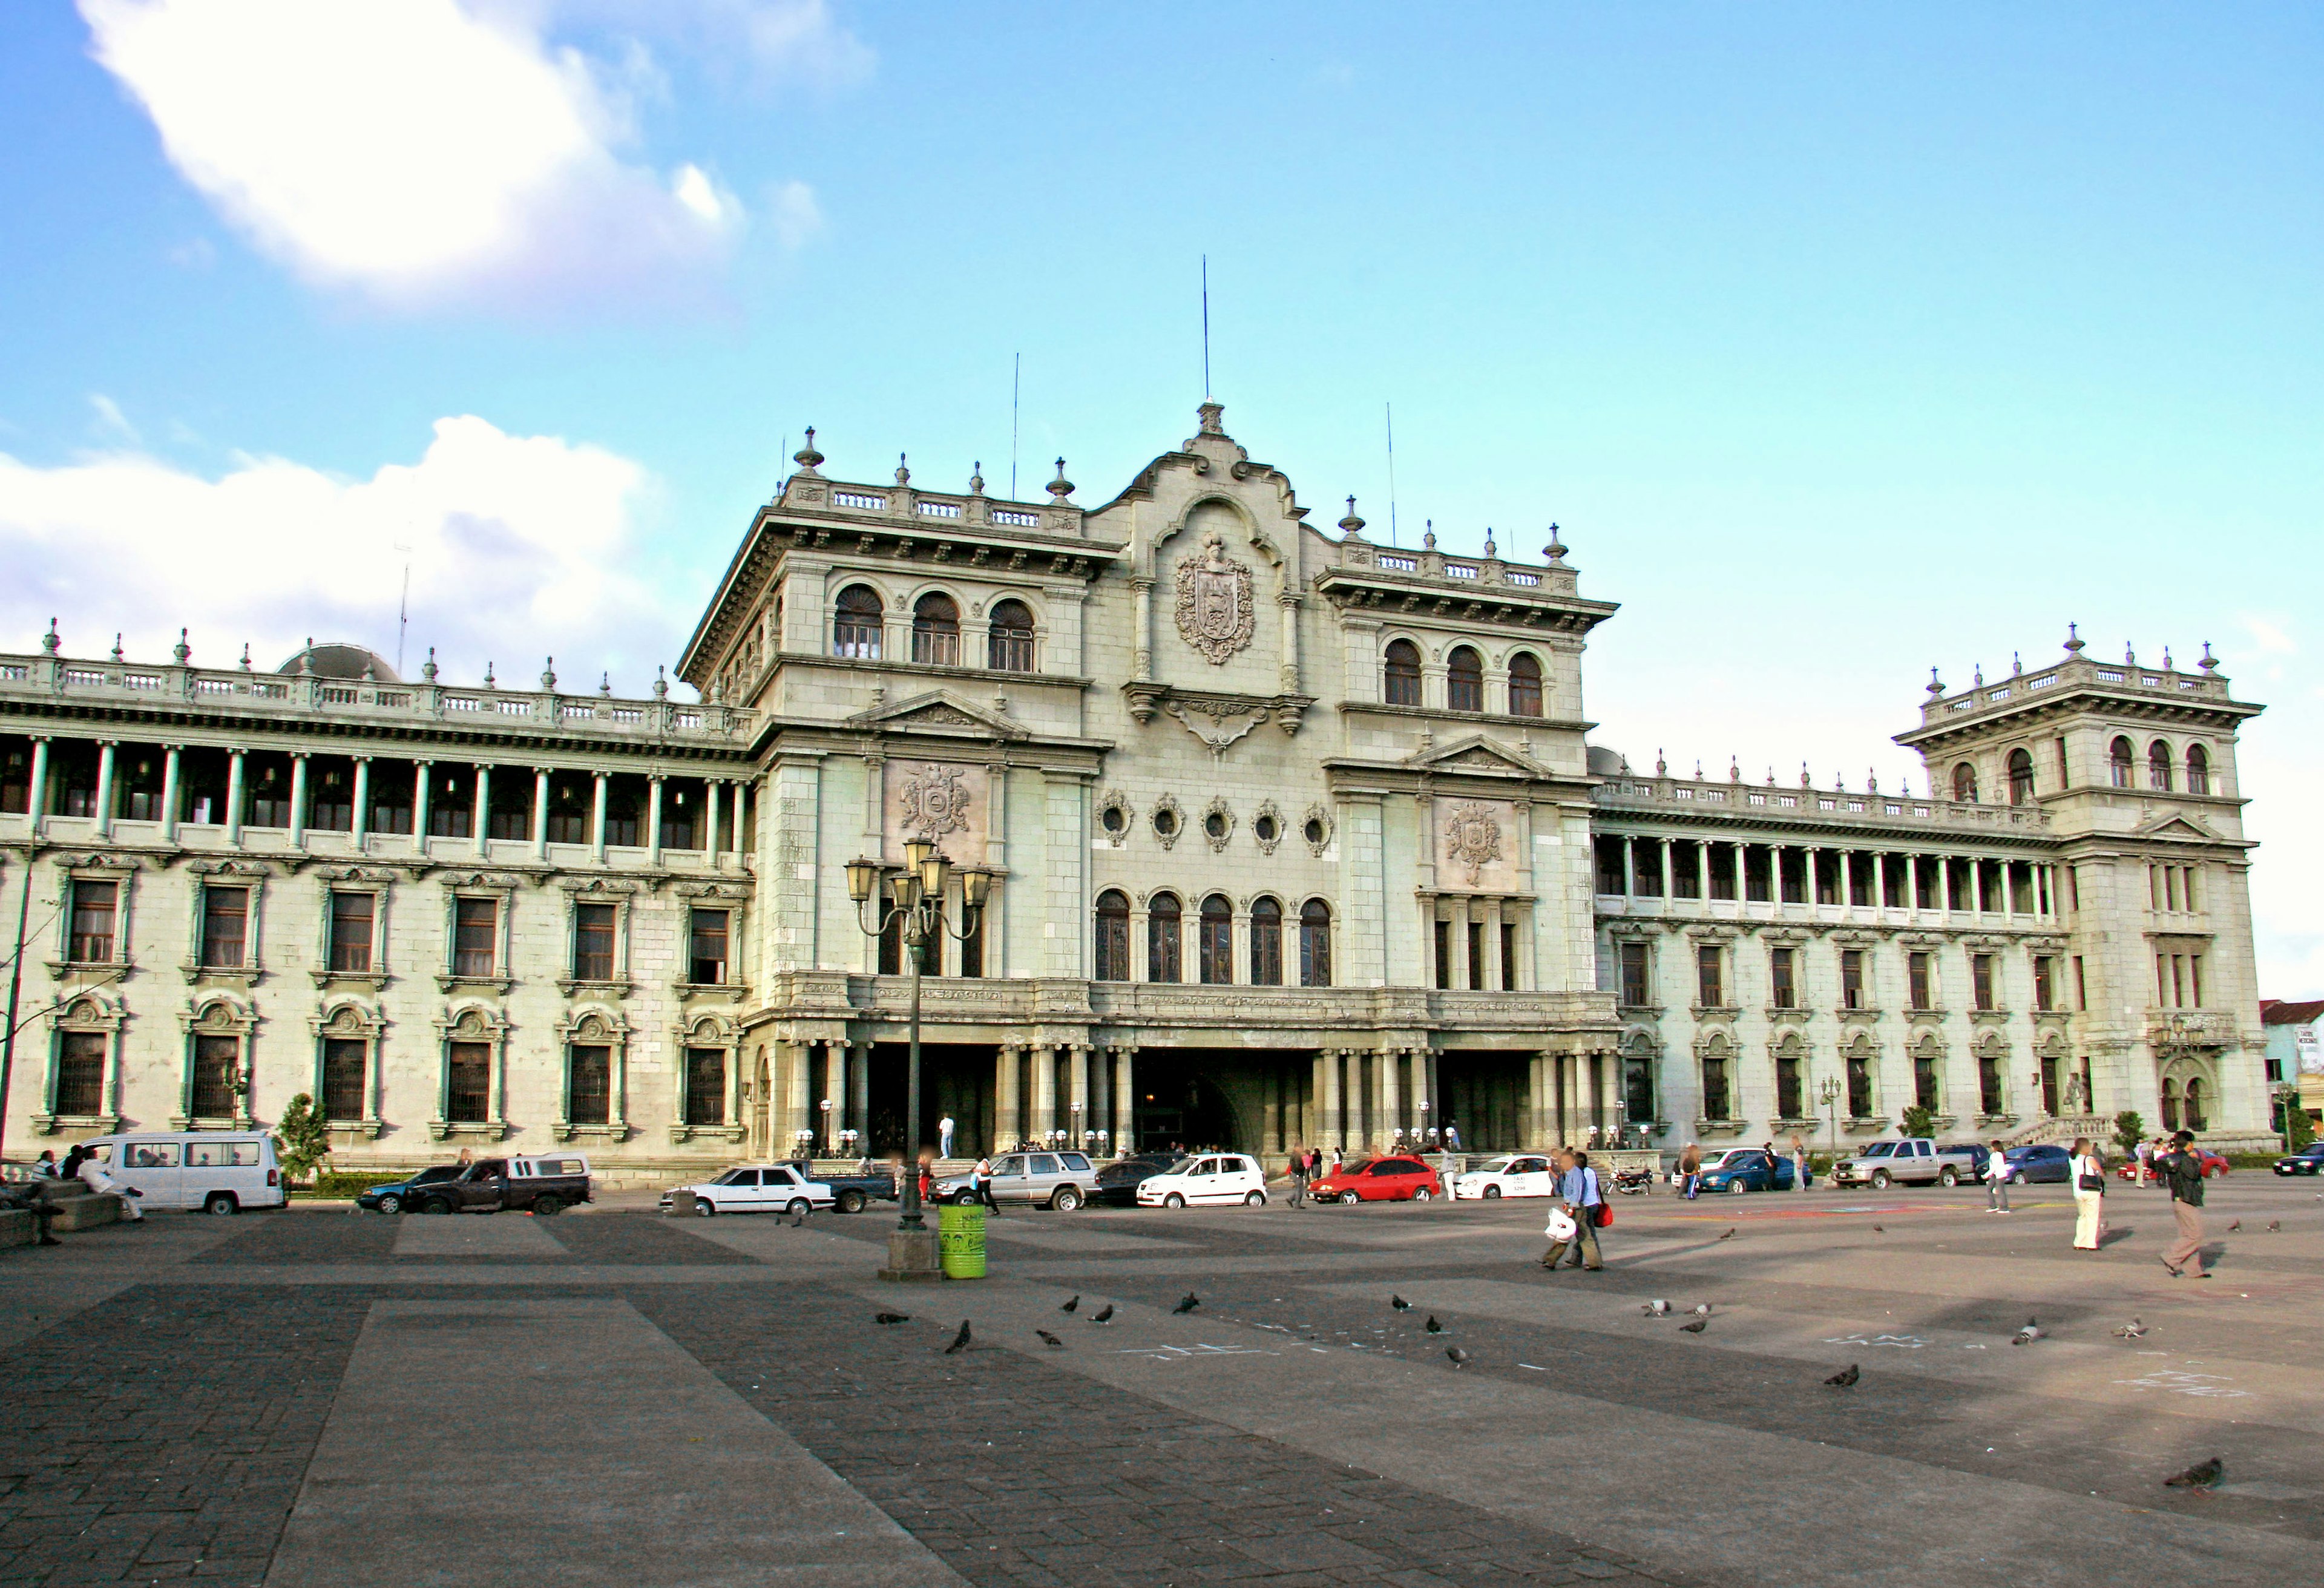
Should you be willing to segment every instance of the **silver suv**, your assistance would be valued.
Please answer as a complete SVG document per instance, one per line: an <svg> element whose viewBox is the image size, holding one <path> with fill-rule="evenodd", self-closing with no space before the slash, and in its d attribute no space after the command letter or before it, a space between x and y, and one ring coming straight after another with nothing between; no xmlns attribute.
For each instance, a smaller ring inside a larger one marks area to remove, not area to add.
<svg viewBox="0 0 2324 1588"><path fill-rule="evenodd" d="M1939 1152L1930 1139L1904 1139L1873 1142L1836 1164L1831 1177L1835 1186L1868 1185L1879 1189L1892 1184L1934 1184L1950 1186L1957 1183L1964 1171L1961 1159Z"/></svg>
<svg viewBox="0 0 2324 1588"><path fill-rule="evenodd" d="M996 1202L1046 1205L1064 1212L1077 1209L1089 1201L1097 1185L1097 1172L1085 1154L1076 1151L1010 1152L993 1160L992 1193ZM937 1199L964 1205L976 1201L972 1177L964 1174L937 1182Z"/></svg>

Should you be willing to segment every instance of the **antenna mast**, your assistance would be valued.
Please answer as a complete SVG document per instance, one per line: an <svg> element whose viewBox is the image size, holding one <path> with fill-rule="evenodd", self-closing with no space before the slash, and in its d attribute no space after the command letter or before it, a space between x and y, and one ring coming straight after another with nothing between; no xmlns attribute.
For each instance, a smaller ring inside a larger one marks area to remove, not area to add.
<svg viewBox="0 0 2324 1588"><path fill-rule="evenodd" d="M1021 351L1013 355L1011 415L1011 441L1010 486L1010 500L1018 500L1017 475L1019 441L1019 418L1021 381Z"/></svg>
<svg viewBox="0 0 2324 1588"><path fill-rule="evenodd" d="M396 542L396 549L405 553L399 605L399 629L396 669L399 679L403 673L406 635L408 629L408 605L410 547Z"/></svg>
<svg viewBox="0 0 2324 1588"><path fill-rule="evenodd" d="M1207 278L1207 254L1202 254L1201 280L1203 373L1204 397L1207 402L1213 396L1210 359L1210 329L1208 309Z"/></svg>
<svg viewBox="0 0 2324 1588"><path fill-rule="evenodd" d="M1397 545L1396 488L1393 440L1392 403L1384 403L1386 421L1388 493L1390 511L1390 536L1392 548Z"/></svg>

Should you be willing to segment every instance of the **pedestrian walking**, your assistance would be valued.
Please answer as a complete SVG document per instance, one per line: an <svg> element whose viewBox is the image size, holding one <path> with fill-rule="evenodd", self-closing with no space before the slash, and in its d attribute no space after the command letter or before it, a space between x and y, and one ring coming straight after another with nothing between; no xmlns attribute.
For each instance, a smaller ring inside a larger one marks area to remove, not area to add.
<svg viewBox="0 0 2324 1588"><path fill-rule="evenodd" d="M2073 1246L2076 1250L2098 1251L2103 1231L2104 1161L2093 1152L2089 1140L2078 1138L2072 1144L2070 1169L2078 1214Z"/></svg>
<svg viewBox="0 0 2324 1588"><path fill-rule="evenodd" d="M1559 1152L1559 1202L1574 1224L1574 1233L1563 1240L1555 1239L1542 1259L1544 1268L1554 1270L1570 1245L1573 1255L1573 1266L1594 1271L1603 1267L1597 1233L1604 1200L1596 1170L1588 1166L1586 1151L1567 1149Z"/></svg>
<svg viewBox="0 0 2324 1588"><path fill-rule="evenodd" d="M2174 1150L2157 1161L2155 1166L2168 1189L2180 1239L2162 1254L2163 1264L2175 1279L2191 1262L2197 1279L2209 1279L2204 1251L2206 1233L2201 1209L2204 1202L2204 1178L2200 1156L2192 1150L2193 1132L2181 1129L2172 1137Z"/></svg>
<svg viewBox="0 0 2324 1588"><path fill-rule="evenodd" d="M1997 1140L1989 1143L1985 1172L1988 1193L1987 1212L2011 1214L2008 1196L2008 1182L2011 1170L2000 1141Z"/></svg>
<svg viewBox="0 0 2324 1588"><path fill-rule="evenodd" d="M1330 1152L1330 1167L1333 1173L1337 1174L1343 1166L1343 1156L1342 1148L1334 1144Z"/></svg>
<svg viewBox="0 0 2324 1588"><path fill-rule="evenodd" d="M1690 1141L1683 1150L1678 1166L1678 1175L1683 1197L1692 1200L1698 1196L1702 1159L1699 1146Z"/></svg>
<svg viewBox="0 0 2324 1588"><path fill-rule="evenodd" d="M1791 1141L1791 1149L1794 1177L1794 1188L1801 1192L1809 1189L1809 1166L1808 1150L1802 1138L1795 1136Z"/></svg>
<svg viewBox="0 0 2324 1588"><path fill-rule="evenodd" d="M1289 1185L1288 1205L1295 1207L1305 1207L1308 1177L1308 1159L1305 1149L1296 1149L1292 1154L1289 1165Z"/></svg>
<svg viewBox="0 0 2324 1588"><path fill-rule="evenodd" d="M951 1116L945 1115L938 1122L939 1145L938 1155L940 1159L948 1160L953 1157L955 1131L955 1122Z"/></svg>
<svg viewBox="0 0 2324 1588"><path fill-rule="evenodd" d="M971 1181L975 1202L996 1217L1000 1212L992 1193L992 1165L989 1157L981 1157L972 1171Z"/></svg>
<svg viewBox="0 0 2324 1588"><path fill-rule="evenodd" d="M2153 1173L2153 1149L2151 1141L2145 1139L2140 1139L2134 1147L2134 1155L2136 1161L2138 1183L2143 1186L2150 1183Z"/></svg>

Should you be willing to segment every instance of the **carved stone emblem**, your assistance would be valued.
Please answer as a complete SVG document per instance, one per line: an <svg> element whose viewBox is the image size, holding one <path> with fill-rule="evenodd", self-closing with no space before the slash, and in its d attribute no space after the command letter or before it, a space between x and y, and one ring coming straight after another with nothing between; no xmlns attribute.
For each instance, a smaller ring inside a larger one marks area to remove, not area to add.
<svg viewBox="0 0 2324 1588"><path fill-rule="evenodd" d="M1499 823L1487 807L1471 801L1453 806L1445 828L1446 854L1452 863L1466 866L1470 886L1477 885L1483 867L1501 857L1501 835Z"/></svg>
<svg viewBox="0 0 2324 1588"><path fill-rule="evenodd" d="M1213 532L1204 537L1202 559L1182 561L1176 570L1176 621L1184 640L1214 665L1222 665L1252 641L1256 625L1251 569L1228 558L1222 540Z"/></svg>
<svg viewBox="0 0 2324 1588"><path fill-rule="evenodd" d="M966 829L970 793L963 784L958 768L935 765L920 768L907 778L899 789L903 826L908 836L936 843L947 834Z"/></svg>

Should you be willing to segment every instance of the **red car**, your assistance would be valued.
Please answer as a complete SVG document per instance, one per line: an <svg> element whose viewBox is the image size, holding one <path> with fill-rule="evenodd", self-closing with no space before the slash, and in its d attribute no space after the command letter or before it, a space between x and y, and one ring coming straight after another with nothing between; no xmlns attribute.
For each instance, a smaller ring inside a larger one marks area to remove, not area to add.
<svg viewBox="0 0 2324 1588"><path fill-rule="evenodd" d="M1385 1158L1346 1166L1320 1178L1310 1187L1310 1195L1318 1200L1353 1203L1362 1201L1407 1200L1426 1201L1439 1194L1438 1172L1417 1159Z"/></svg>
<svg viewBox="0 0 2324 1588"><path fill-rule="evenodd" d="M2203 1176L2206 1179L2223 1177L2229 1173L2231 1166L2225 1158L2208 1149L2197 1148L2196 1151L2201 1161ZM2118 1177L2126 1180L2135 1181L2138 1177L2138 1165L2135 1159L2124 1162L2116 1170Z"/></svg>

